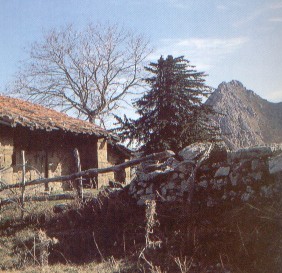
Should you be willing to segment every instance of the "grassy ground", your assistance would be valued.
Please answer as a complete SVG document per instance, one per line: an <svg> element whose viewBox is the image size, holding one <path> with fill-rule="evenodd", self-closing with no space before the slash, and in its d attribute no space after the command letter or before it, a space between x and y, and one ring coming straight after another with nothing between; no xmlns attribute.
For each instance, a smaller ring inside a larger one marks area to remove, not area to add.
<svg viewBox="0 0 282 273"><path fill-rule="evenodd" d="M98 199L88 201L82 205L73 200L65 202L70 208L60 213L54 213L53 206L63 201L41 202L31 202L25 205L26 212L21 220L21 211L15 203L1 209L0 232L0 270L7 272L116 272L142 272L163 273L167 272L216 273L236 272L234 273L280 273L282 266L282 235L281 200L261 200L255 203L241 204L227 203L217 208L196 207L192 209L184 204L156 204L155 211L137 207L126 194L113 196L109 198L107 194L101 193ZM56 242L49 243L49 266L41 267L40 252L38 248L37 235L42 229L50 239L56 238Z"/></svg>
<svg viewBox="0 0 282 273"><path fill-rule="evenodd" d="M0 213L0 271L5 272L93 272L134 272L136 266L123 255L119 255L119 259L107 254L104 258L98 251L99 246L94 243L93 238L91 221L79 223L80 215L80 211L84 207L77 200L32 202L25 203L23 219L22 212L18 203L7 205L2 207ZM60 237L59 246L50 249L50 254L49 258L51 261L49 266L41 267L37 251L35 254L32 244L36 237L36 235L40 229L47 231L48 235ZM54 206L63 203L69 207L68 212L54 213ZM88 196L91 195L90 201L98 194L98 191L89 189L85 191ZM85 218L90 217L93 212L85 212ZM85 236L91 240L90 244L85 243ZM67 254L61 249L68 248ZM81 256L87 257L83 260ZM96 234L99 236L99 229ZM98 237L97 242L101 241ZM75 243L71 242L75 239Z"/></svg>
<svg viewBox="0 0 282 273"><path fill-rule="evenodd" d="M39 266L31 266L19 269L12 269L0 271L2 272L11 273L9 272L26 273L36 273L40 272L53 273L64 273L62 272L71 273L91 273L95 272L104 273L130 272L135 272L130 270L134 268L128 261L124 260L118 260L110 259L109 261L99 262L93 262L83 265L71 265L59 264L48 266L43 267Z"/></svg>

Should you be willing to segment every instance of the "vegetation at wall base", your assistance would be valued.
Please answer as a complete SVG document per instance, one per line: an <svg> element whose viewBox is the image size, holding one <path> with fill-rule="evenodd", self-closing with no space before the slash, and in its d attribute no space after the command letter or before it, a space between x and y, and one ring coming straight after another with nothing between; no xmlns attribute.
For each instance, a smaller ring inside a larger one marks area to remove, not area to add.
<svg viewBox="0 0 282 273"><path fill-rule="evenodd" d="M17 269L23 272L38 267L39 253L37 249L34 253L34 241L39 230L44 231L49 238L56 238L58 242L49 246L49 268L55 272L89 272L96 266L104 264L109 272L239 272L254 273L271 272L278 273L282 265L282 261L280 252L282 239L281 228L281 201L275 200L268 202L262 201L255 203L234 203L230 202L218 207L212 207L200 206L195 203L192 208L186 203L164 203L157 201L153 219L152 232L147 234L148 223L150 216L146 212L144 207L138 207L134 201L129 198L125 192L119 194L115 192L110 194L106 191L100 194L98 199L89 200L82 205L71 201L68 209L58 214L53 213L51 203L45 203L50 207L27 215L23 220L15 217L12 221L1 221L0 227L1 239L1 269L11 271Z"/></svg>

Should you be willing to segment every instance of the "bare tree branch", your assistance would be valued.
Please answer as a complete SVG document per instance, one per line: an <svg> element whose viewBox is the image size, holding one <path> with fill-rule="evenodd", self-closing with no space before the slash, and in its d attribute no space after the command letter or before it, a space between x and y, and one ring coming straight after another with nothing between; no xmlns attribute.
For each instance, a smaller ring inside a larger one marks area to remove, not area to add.
<svg viewBox="0 0 282 273"><path fill-rule="evenodd" d="M29 59L24 62L8 91L22 98L53 108L66 112L76 110L78 116L93 122L107 116L120 105L128 93L134 93L136 88L142 85L142 71L146 57L151 53L148 43L144 38L124 30L116 25L88 25L83 31L77 31L71 25L59 30L54 29L45 34L42 41L36 42L30 47Z"/></svg>

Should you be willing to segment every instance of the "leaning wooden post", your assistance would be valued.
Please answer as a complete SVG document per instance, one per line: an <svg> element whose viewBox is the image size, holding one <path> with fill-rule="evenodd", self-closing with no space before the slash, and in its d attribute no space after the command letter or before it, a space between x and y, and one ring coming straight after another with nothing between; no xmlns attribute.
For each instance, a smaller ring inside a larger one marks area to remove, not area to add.
<svg viewBox="0 0 282 273"><path fill-rule="evenodd" d="M23 219L24 211L24 196L25 190L26 176L25 178L26 174L26 166L25 155L25 151L23 150L21 151L22 159L22 185L21 200L20 199L21 203L21 216Z"/></svg>
<svg viewBox="0 0 282 273"><path fill-rule="evenodd" d="M75 182L75 186L79 199L83 200L83 180L81 175L79 178L77 178ZM79 152L77 148L74 149L74 154L76 162L77 172L81 172L81 165L80 156Z"/></svg>

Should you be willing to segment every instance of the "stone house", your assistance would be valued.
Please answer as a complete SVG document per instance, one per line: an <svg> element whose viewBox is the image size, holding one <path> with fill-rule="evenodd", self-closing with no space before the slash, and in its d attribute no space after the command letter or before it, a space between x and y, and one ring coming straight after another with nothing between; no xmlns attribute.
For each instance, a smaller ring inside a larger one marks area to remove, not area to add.
<svg viewBox="0 0 282 273"><path fill-rule="evenodd" d="M73 173L77 171L76 161L74 155L74 149L77 148L80 155L81 167L82 171L91 168L102 168L122 163L130 158L130 152L124 147L118 144L118 138L102 128L94 124L88 122L73 118L65 114L25 101L5 96L0 96L0 181L7 183L12 183L19 182L21 178L22 162L21 151L24 150L27 164L26 178L30 180L38 178L49 178ZM112 173L102 174L97 177L88 177L89 182L95 182L96 187L100 187L107 184L111 180L127 183L130 179L130 170L126 169L116 173ZM62 188L67 189L68 183L63 183ZM53 187L53 184L60 185L59 183L54 183L49 187Z"/></svg>

